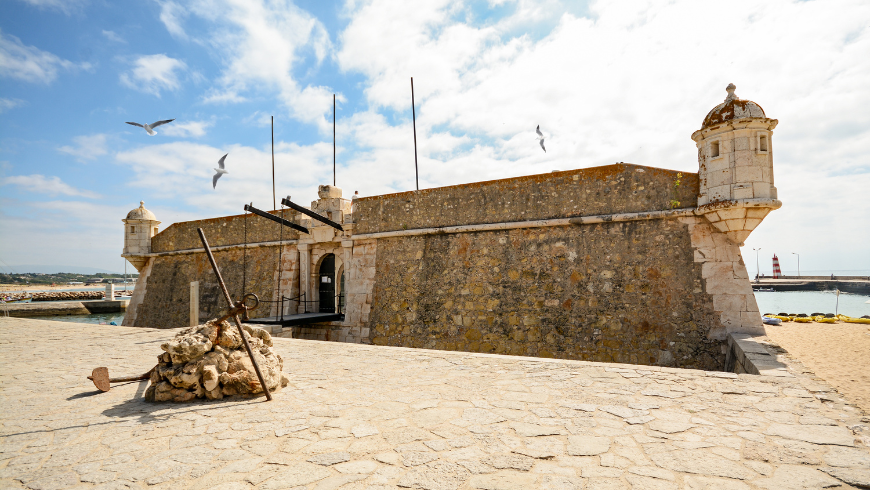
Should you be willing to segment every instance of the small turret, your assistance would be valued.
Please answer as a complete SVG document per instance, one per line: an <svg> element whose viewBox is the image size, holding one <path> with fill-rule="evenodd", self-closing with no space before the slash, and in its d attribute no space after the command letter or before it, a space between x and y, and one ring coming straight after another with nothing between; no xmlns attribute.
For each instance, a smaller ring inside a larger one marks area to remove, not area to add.
<svg viewBox="0 0 870 490"><path fill-rule="evenodd" d="M140 201L140 207L130 211L122 221L125 225L124 240L124 248L122 256L128 260L138 271L147 263L147 256L151 251L151 238L158 233L158 226L161 222L157 220L155 215L144 207L144 201Z"/></svg>
<svg viewBox="0 0 870 490"><path fill-rule="evenodd" d="M736 88L733 84L728 84L726 100L714 108L707 114L700 129L691 136L698 148L699 174L700 184L698 202L699 209L716 228L725 233L734 243L741 245L751 232L769 212L780 207L782 203L777 200L777 191L774 185L772 161L772 131L779 121L767 118L761 106L752 101L739 99L734 93Z"/></svg>

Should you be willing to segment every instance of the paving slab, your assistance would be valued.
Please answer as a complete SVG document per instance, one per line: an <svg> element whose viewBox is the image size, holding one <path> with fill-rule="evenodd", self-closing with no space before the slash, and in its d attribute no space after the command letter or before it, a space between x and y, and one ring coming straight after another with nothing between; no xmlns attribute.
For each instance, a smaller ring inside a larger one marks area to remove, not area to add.
<svg viewBox="0 0 870 490"><path fill-rule="evenodd" d="M178 404L144 402L147 381L115 384L109 392L99 393L86 378L94 367L107 366L113 376L143 373L155 364L160 345L176 331L55 322L22 318L2 318L0 326L0 488L37 490L94 489L174 490L385 489L476 489L551 488L697 489L864 488L868 483L867 416L843 401L831 387L804 370L781 377L414 349L277 338L273 341L292 383L267 403L263 397Z"/></svg>

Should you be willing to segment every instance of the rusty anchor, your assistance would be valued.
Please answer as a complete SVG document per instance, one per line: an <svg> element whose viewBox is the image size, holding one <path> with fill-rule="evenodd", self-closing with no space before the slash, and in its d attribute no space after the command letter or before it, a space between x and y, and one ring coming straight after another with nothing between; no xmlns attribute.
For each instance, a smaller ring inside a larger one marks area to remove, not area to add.
<svg viewBox="0 0 870 490"><path fill-rule="evenodd" d="M113 378L109 378L109 372L107 367L101 367L95 368L87 379L91 380L99 391L104 392L110 391L110 383L116 383L138 381L150 379L151 375L156 367L143 374L138 376L134 376ZM242 300L236 302L234 307L229 310L227 314L217 319L215 323L220 323L237 315L241 315L247 319L247 311L254 309L259 305L259 299L257 295L252 293L248 293L243 296ZM249 299L253 300L253 304L249 306L247 303Z"/></svg>
<svg viewBox="0 0 870 490"><path fill-rule="evenodd" d="M110 391L110 383L115 383L137 381L149 379L154 369L154 367L146 373L138 376L111 378L109 376L109 372L107 367L98 367L93 370L91 376L86 377L92 381L97 389L102 392L106 392Z"/></svg>
<svg viewBox="0 0 870 490"><path fill-rule="evenodd" d="M219 269L217 265L202 228L198 228L197 230L206 253L227 303L231 308L228 314L231 314L236 325L243 344L256 373L259 382L268 401L272 401L272 396L266 384L257 361L252 351L239 318L238 314L232 314L234 304L223 280ZM242 303L241 307L244 307L244 297L240 303ZM236 303L235 308L240 307Z"/></svg>
<svg viewBox="0 0 870 490"><path fill-rule="evenodd" d="M234 303L227 289L203 231L202 228L198 228L198 232L208 258L224 296L230 308L225 315L217 319L215 323L220 323L230 318L234 320L246 351L250 359L267 400L271 402L272 396L267 387L258 363L251 349L238 315L247 320L247 311L256 308L259 304L259 299L257 295L252 293L245 294L240 301ZM92 380L96 388L103 393L109 391L111 383L138 381L149 379L156 366L146 373L138 376L110 378L107 367L99 367L93 370L88 379ZM253 300L253 305L247 305L249 299Z"/></svg>

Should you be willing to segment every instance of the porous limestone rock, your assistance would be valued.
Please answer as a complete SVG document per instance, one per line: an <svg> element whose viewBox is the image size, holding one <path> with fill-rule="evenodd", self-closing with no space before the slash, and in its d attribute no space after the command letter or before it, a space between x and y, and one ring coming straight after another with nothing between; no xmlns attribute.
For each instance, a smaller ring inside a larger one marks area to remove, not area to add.
<svg viewBox="0 0 870 490"><path fill-rule="evenodd" d="M161 345L165 352L158 356L158 363L150 378L151 384L145 394L146 400L185 402L198 398L215 399L236 395L251 395L263 392L252 363L245 350L238 329L225 322L210 321L205 324L187 328L178 333L174 339ZM289 379L283 371L283 359L271 350L271 336L267 331L244 324L245 335L262 373L268 389L272 392L278 391L289 383Z"/></svg>
<svg viewBox="0 0 870 490"><path fill-rule="evenodd" d="M161 345L161 349L165 350L171 357L172 364L180 364L200 357L211 349L218 336L218 326L210 322L203 325L199 325L187 328L178 333L174 339Z"/></svg>

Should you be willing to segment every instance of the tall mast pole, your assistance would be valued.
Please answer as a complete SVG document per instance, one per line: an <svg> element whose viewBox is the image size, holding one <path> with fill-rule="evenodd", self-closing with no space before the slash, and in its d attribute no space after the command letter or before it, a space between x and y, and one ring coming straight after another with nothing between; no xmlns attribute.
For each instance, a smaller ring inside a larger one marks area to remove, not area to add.
<svg viewBox="0 0 870 490"><path fill-rule="evenodd" d="M414 94L413 77L411 77L412 101L413 130L414 136L415 162L415 173L416 189L419 190L419 178L417 156L416 128L415 105L414 98Z"/></svg>
<svg viewBox="0 0 870 490"><path fill-rule="evenodd" d="M274 116L271 116L271 130L272 150L271 148L272 154L272 173L273 195L273 209L277 209L276 203L275 186L275 172L274 149Z"/></svg>
<svg viewBox="0 0 870 490"><path fill-rule="evenodd" d="M334 155L333 162L333 186L336 186L336 96L337 95L333 94L333 150Z"/></svg>

